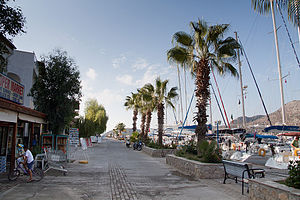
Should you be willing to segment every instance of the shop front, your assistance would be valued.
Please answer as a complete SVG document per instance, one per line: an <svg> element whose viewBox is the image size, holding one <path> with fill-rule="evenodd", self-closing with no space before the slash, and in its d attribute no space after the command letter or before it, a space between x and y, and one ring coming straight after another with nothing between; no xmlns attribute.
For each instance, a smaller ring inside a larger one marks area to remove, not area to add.
<svg viewBox="0 0 300 200"><path fill-rule="evenodd" d="M47 124L45 120L46 116L45 114L34 110L27 107L23 106L24 100L24 85L11 78L4 74L0 73L0 173L5 172L9 165L12 170L15 164L15 160L16 148L17 144L25 144L32 149L38 144L43 124Z"/></svg>

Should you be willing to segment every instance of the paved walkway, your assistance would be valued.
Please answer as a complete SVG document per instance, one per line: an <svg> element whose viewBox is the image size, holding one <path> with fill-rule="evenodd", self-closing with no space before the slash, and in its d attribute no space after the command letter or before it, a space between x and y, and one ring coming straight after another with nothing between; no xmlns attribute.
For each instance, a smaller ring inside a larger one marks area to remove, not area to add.
<svg viewBox="0 0 300 200"><path fill-rule="evenodd" d="M86 200L93 199L101 199L124 200L131 199L146 200L151 199L156 200L161 199L165 200L170 199L174 200L185 199L199 199L203 200L220 199L226 199L230 200L237 199L247 199L247 196L241 195L241 184L235 184L234 181L228 181L228 184L222 184L222 180L196 180L181 174L173 168L165 164L165 158L153 158L141 152L126 148L124 143L110 140L104 140L103 143L96 145L88 150L87 154L89 158L89 164L80 164L76 162L67 165L68 172L67 176L56 174L48 175L41 182L26 183L26 179L22 179L18 180L17 185L7 191L0 193L0 199L14 200L23 199L82 199Z"/></svg>

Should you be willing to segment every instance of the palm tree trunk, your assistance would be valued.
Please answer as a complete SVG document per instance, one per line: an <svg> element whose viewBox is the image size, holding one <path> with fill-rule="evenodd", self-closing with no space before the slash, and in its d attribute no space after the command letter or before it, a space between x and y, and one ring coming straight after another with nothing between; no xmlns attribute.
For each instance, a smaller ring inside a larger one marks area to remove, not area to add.
<svg viewBox="0 0 300 200"><path fill-rule="evenodd" d="M141 124L141 132L140 137L143 138L145 133L145 124L146 114L144 113L142 113Z"/></svg>
<svg viewBox="0 0 300 200"><path fill-rule="evenodd" d="M151 120L152 116L152 113L149 109L147 112L146 121L146 127L144 136L144 140L146 140L148 136L148 134L150 127Z"/></svg>
<svg viewBox="0 0 300 200"><path fill-rule="evenodd" d="M157 110L158 122L158 138L159 136L158 141L159 145L162 145L162 137L163 133L164 117L164 105L165 104L162 103L158 104Z"/></svg>
<svg viewBox="0 0 300 200"><path fill-rule="evenodd" d="M133 114L133 129L132 129L134 133L136 130L136 122L138 118L137 119L138 111L137 109L134 109Z"/></svg>
<svg viewBox="0 0 300 200"><path fill-rule="evenodd" d="M206 123L207 121L206 109L208 104L208 100L210 95L209 88L210 72L210 68L206 59L201 59L197 65L198 65L197 69L196 80L195 82L196 86L195 96L197 97L196 106L198 110L196 117L195 115L195 119L197 122L197 126L195 132L197 136L197 144L200 144L201 141L204 140L207 129ZM199 152L198 150L198 154L199 156Z"/></svg>

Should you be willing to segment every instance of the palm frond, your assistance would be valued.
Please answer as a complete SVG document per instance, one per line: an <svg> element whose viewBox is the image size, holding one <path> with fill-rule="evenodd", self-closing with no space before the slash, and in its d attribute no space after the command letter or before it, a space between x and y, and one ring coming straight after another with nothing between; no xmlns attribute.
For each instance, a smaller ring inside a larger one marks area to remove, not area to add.
<svg viewBox="0 0 300 200"><path fill-rule="evenodd" d="M193 40L191 36L190 34L189 36L189 34L182 31L178 32L177 32L173 35L172 42L172 43L176 45L177 44L181 45L185 47L191 47L193 44Z"/></svg>
<svg viewBox="0 0 300 200"><path fill-rule="evenodd" d="M224 72L229 73L229 74L238 78L239 76L238 72L237 71L230 63L224 63L226 62L222 63L222 67Z"/></svg>
<svg viewBox="0 0 300 200"><path fill-rule="evenodd" d="M207 36L207 43L218 42L224 35L227 31L229 27L229 24L222 24L218 25L210 26L209 29Z"/></svg>
<svg viewBox="0 0 300 200"><path fill-rule="evenodd" d="M300 26L300 1L298 0L289 0L288 2L287 9L288 15L288 19L295 25Z"/></svg>
<svg viewBox="0 0 300 200"><path fill-rule="evenodd" d="M189 58L189 54L187 50L188 49L186 49L182 47L176 46L172 48L173 49L168 50L167 54L167 58L169 62L178 63L182 64L188 62Z"/></svg>

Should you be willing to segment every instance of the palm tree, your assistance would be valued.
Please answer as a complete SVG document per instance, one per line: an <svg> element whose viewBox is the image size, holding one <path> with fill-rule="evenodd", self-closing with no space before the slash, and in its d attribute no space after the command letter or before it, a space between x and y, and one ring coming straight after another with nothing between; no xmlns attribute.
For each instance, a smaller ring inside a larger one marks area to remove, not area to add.
<svg viewBox="0 0 300 200"><path fill-rule="evenodd" d="M143 96L143 87L142 89L138 89L138 94L140 99L139 102L139 112L142 116L141 117L141 124L140 126L141 130L140 137L143 138L144 138L145 132L145 127L146 115L147 109L146 104L147 100L146 99L144 94Z"/></svg>
<svg viewBox="0 0 300 200"><path fill-rule="evenodd" d="M145 85L144 86L142 92L146 101L146 102L145 106L147 111L146 112L146 126L144 136L144 140L147 139L149 130L150 130L150 126L152 117L152 113L156 107L155 96L155 90L153 85L149 83Z"/></svg>
<svg viewBox="0 0 300 200"><path fill-rule="evenodd" d="M196 87L195 91L196 101L196 106L197 112L193 119L198 123L195 131L198 139L197 143L199 144L205 137L207 130L206 123L207 121L206 108L208 104L208 100L210 95L209 89L210 77L210 70L213 69L217 70L222 75L228 72L234 76L237 76L237 71L230 63L236 59L236 51L240 46L234 38L230 37L223 39L224 35L228 29L229 25L227 24L208 26L206 22L198 19L198 22L191 22L192 32L191 34L183 32L178 32L174 34L173 39L176 43L174 47L167 52L168 61L179 63L183 66L190 67L192 74L195 78L195 83Z"/></svg>
<svg viewBox="0 0 300 200"><path fill-rule="evenodd" d="M159 145L162 145L163 126L164 124L164 111L165 105L167 106L171 106L174 110L174 106L172 102L178 95L177 92L177 87L172 87L167 93L167 88L168 80L165 80L163 81L158 77L155 82L155 97L154 95L156 105L158 121L158 134L159 138L158 141Z"/></svg>
<svg viewBox="0 0 300 200"><path fill-rule="evenodd" d="M132 130L134 133L137 129L136 128L136 122L138 118L137 118L139 106L139 98L140 100L138 93L132 93L131 96L127 96L125 101L124 105L128 111L128 109L133 109L133 126Z"/></svg>
<svg viewBox="0 0 300 200"><path fill-rule="evenodd" d="M118 123L115 128L118 132L119 137L120 136L122 131L125 131L125 124L123 123Z"/></svg>

